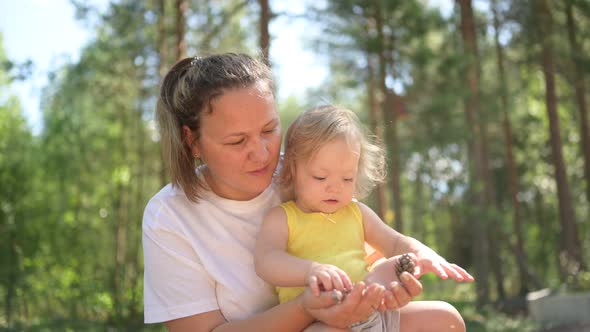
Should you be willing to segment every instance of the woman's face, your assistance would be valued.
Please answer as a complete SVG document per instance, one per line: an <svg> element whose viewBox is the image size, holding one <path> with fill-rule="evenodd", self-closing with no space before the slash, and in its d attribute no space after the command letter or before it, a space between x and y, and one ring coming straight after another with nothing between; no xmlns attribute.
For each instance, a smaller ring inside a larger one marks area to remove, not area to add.
<svg viewBox="0 0 590 332"><path fill-rule="evenodd" d="M199 155L206 167L204 173L208 184L215 193L222 197L235 200L249 200L259 195L270 185L279 157L281 138L280 122L276 110L273 96L267 93L263 93L255 87L234 89L226 92L211 103L212 112L204 112L201 117L201 132L193 147L193 155Z"/></svg>

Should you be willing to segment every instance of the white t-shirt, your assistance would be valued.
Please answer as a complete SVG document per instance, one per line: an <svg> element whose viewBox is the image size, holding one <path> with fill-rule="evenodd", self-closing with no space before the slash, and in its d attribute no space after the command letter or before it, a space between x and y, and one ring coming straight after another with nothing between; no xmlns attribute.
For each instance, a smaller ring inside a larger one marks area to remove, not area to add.
<svg viewBox="0 0 590 332"><path fill-rule="evenodd" d="M254 269L253 254L257 234L264 215L269 208L281 204L278 193L273 184L257 197L249 201L235 201L222 198L209 191L204 193L197 204L189 201L182 190L169 184L153 197L146 206L143 219L144 283L144 313L145 323L162 322L219 309L228 321L243 319L274 306L278 303L273 287L258 277Z"/></svg>

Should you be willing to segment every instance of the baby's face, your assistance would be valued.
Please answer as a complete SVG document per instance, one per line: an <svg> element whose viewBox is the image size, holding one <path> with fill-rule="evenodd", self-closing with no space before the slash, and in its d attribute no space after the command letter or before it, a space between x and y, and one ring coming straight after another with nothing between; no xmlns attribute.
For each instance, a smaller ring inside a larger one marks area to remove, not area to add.
<svg viewBox="0 0 590 332"><path fill-rule="evenodd" d="M295 184L294 188L296 205L305 212L315 212L332 213L351 202L355 190L360 152L360 145L348 142L343 138L338 138L325 144L308 160L301 160L296 163Z"/></svg>

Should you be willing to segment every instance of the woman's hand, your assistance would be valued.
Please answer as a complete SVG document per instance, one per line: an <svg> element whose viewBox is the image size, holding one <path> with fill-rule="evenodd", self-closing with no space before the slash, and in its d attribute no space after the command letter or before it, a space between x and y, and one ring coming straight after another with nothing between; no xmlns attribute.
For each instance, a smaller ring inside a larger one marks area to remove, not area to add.
<svg viewBox="0 0 590 332"><path fill-rule="evenodd" d="M352 288L352 283L346 272L336 266L327 264L322 264L314 262L311 266L307 274L307 283L314 295L319 296L321 291L327 291L338 290L342 292L349 292Z"/></svg>
<svg viewBox="0 0 590 332"><path fill-rule="evenodd" d="M462 268L455 264L447 262L445 259L429 248L426 247L417 251L413 257L413 253L409 255L418 263L414 274L417 278L429 272L433 272L434 273L444 280L448 279L450 277L457 281L461 282L463 281L470 282L474 281L474 278Z"/></svg>
<svg viewBox="0 0 590 332"><path fill-rule="evenodd" d="M352 324L367 319L375 310L379 310L385 292L385 288L378 284L373 284L366 287L362 281L354 285L350 293L344 296L337 289L330 292L322 292L319 297L313 295L308 287L302 295L302 304L306 311L312 316L328 325L341 328L346 328Z"/></svg>
<svg viewBox="0 0 590 332"><path fill-rule="evenodd" d="M422 285L419 280L409 273L404 271L400 276L401 281L393 281L389 283L380 307L380 311L387 310L393 310L401 308L408 304L415 297L419 295L422 291Z"/></svg>
<svg viewBox="0 0 590 332"><path fill-rule="evenodd" d="M379 284L385 286L387 289L379 309L382 311L387 310L399 309L409 303L415 297L419 295L422 291L422 285L418 279L409 273L405 272L400 275L399 281L396 274L396 266L399 255L391 258L384 260L380 263L374 266L364 279L367 284ZM415 255L411 258L415 259Z"/></svg>

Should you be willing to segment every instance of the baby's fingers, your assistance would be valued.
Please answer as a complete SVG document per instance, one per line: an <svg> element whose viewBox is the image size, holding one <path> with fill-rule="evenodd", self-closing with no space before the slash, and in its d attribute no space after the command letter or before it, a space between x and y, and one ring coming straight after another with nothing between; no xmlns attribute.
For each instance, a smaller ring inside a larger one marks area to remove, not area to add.
<svg viewBox="0 0 590 332"><path fill-rule="evenodd" d="M348 291L352 289L353 287L351 280L345 272L341 270L338 271L338 275L340 279L343 290L347 290Z"/></svg>
<svg viewBox="0 0 590 332"><path fill-rule="evenodd" d="M335 287L335 286L332 279L332 275L327 272L324 272L317 275L317 276L322 287L321 291L330 291L336 288Z"/></svg>
<svg viewBox="0 0 590 332"><path fill-rule="evenodd" d="M454 279L458 281L465 281L470 282L474 281L474 278L467 271L456 264L452 263L450 264L449 265L449 269L453 272L454 276Z"/></svg>
<svg viewBox="0 0 590 332"><path fill-rule="evenodd" d="M315 276L310 276L308 280L308 284L314 296L318 296L320 295L320 291L317 277Z"/></svg>

